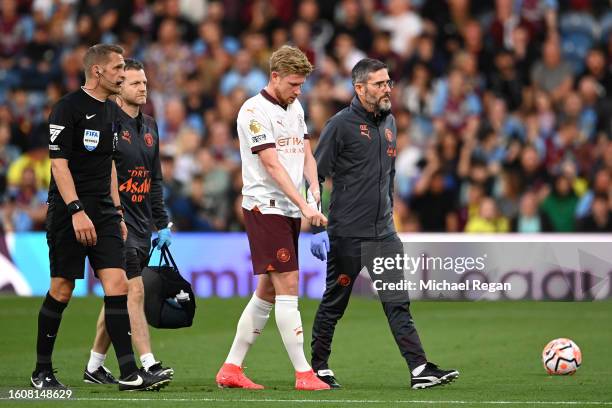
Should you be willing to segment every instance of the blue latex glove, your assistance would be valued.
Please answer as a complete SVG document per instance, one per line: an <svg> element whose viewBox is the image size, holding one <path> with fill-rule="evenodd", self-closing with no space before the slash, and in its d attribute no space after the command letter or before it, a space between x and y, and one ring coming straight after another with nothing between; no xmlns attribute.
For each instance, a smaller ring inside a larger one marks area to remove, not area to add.
<svg viewBox="0 0 612 408"><path fill-rule="evenodd" d="M165 244L168 248L171 244L171 229L167 227L158 231L158 240L156 248L161 249Z"/></svg>
<svg viewBox="0 0 612 408"><path fill-rule="evenodd" d="M327 231L323 231L316 234L311 237L311 244L310 248L313 255L314 256L322 261L327 261L327 254L330 250L330 246L329 239Z"/></svg>

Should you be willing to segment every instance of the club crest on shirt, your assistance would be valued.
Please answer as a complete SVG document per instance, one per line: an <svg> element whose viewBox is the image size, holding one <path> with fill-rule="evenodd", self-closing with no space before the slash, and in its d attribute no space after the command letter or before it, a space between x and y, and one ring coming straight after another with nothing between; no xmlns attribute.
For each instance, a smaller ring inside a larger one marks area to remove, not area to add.
<svg viewBox="0 0 612 408"><path fill-rule="evenodd" d="M261 133L262 132L262 128L261 124L254 119L251 119L250 123L249 121L249 129L252 134L256 135Z"/></svg>
<svg viewBox="0 0 612 408"><path fill-rule="evenodd" d="M100 137L100 132L95 130L85 129L84 133L83 142L85 149L89 151L93 151L98 145Z"/></svg>
<svg viewBox="0 0 612 408"><path fill-rule="evenodd" d="M391 143L393 140L393 133L390 129L386 128L385 131L385 136L388 142Z"/></svg>
<svg viewBox="0 0 612 408"><path fill-rule="evenodd" d="M146 133L144 136L144 140L147 147L152 147L154 143L154 141L153 137L151 133Z"/></svg>
<svg viewBox="0 0 612 408"><path fill-rule="evenodd" d="M371 137L369 132L369 128L367 124L360 124L360 134L365 137L371 140Z"/></svg>
<svg viewBox="0 0 612 408"><path fill-rule="evenodd" d="M131 144L131 136L128 130L123 130L122 133L122 139L126 140L127 142Z"/></svg>

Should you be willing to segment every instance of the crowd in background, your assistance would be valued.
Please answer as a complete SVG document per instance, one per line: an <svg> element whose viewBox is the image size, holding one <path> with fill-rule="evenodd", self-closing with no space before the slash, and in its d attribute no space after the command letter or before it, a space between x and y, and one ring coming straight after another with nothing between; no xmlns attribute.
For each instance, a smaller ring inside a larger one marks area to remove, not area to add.
<svg viewBox="0 0 612 408"><path fill-rule="evenodd" d="M100 42L121 44L127 56L143 61L149 84L149 101L143 111L154 116L159 124L165 200L178 231L243 231L240 207L241 167L236 128L237 112L243 102L260 91L267 83L269 55L286 42L301 48L315 67L301 95L313 148L328 118L349 103L353 95L350 72L357 60L369 56L386 62L395 85L392 95L398 130L397 140L395 218L398 231L457 232L612 232L612 13L609 0L301 0L1 0L0 17L0 231L44 230L46 192L50 177L47 117L54 102L83 85L82 56L89 46ZM329 204L330 184L325 185L324 204Z"/></svg>

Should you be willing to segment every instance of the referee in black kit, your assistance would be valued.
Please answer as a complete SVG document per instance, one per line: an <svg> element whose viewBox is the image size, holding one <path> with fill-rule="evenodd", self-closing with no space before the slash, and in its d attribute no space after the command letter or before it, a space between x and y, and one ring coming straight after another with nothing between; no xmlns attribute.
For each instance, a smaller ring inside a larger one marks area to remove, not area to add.
<svg viewBox="0 0 612 408"><path fill-rule="evenodd" d="M362 268L362 244L375 243L401 251L401 243L393 225L393 186L397 131L394 117L391 113L391 89L394 83L390 80L386 64L378 60L366 58L358 62L352 70L352 81L356 95L348 106L330 119L323 130L315 154L317 162L319 180L322 185L326 177L332 177L333 186L327 231L315 230L311 243L311 250L314 256L327 261L326 288L315 318L312 334L312 366L320 378L334 388L340 387L328 365L335 326L347 307L353 285ZM451 382L460 374L455 370L442 370L427 360L409 309L410 303L407 296L400 300L381 297L381 302L395 340L411 371L411 388L426 388Z"/></svg>
<svg viewBox="0 0 612 408"><path fill-rule="evenodd" d="M38 389L65 388L55 377L52 362L52 353L63 313L72 295L76 280L84 277L84 260L88 257L97 277L101 281L105 295L104 299L106 326L114 347L120 370L119 390L156 390L167 384L168 378L139 370L135 364L130 335L130 324L127 308L127 281L125 271L124 241L127 235L126 225L116 207L120 204L116 174L112 161L116 143L119 109L115 103L107 100L110 95L118 93L124 77L123 49L119 46L98 44L88 49L84 57L86 83L81 89L64 96L53 108L49 118L49 144L52 177L49 190L46 226L50 261L51 285L38 315L37 354L36 367L30 379L32 386Z"/></svg>
<svg viewBox="0 0 612 408"><path fill-rule="evenodd" d="M144 311L144 289L141 271L148 264L151 241L151 223L158 232L158 249L171 243L171 227L164 204L162 189L162 175L159 154L159 136L157 124L152 117L142 113L140 108L147 103L147 80L142 63L132 59L126 59L124 69L125 77L120 94L115 99L120 108L119 117L120 128L114 160L116 168L121 202L120 211L124 214L128 230L128 237L126 243L126 273L128 281L128 309L130 317L132 340L140 358L144 370L171 378L175 371L169 367L163 367L161 363L155 359L152 352L147 320ZM84 374L84 382L99 384L110 384L116 382L115 378L103 364L111 342L106 329L104 308L102 308L97 324L96 336Z"/></svg>

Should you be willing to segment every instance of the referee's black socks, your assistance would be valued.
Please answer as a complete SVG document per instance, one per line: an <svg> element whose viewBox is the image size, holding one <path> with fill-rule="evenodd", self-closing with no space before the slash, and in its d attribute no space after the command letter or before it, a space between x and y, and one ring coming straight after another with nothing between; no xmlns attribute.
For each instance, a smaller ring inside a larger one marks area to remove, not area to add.
<svg viewBox="0 0 612 408"><path fill-rule="evenodd" d="M130 324L127 306L127 295L122 295L118 296L104 296L105 312L105 319L106 329L112 342L117 358L121 374L121 378L125 378L137 370L134 358L130 333Z"/></svg>
<svg viewBox="0 0 612 408"><path fill-rule="evenodd" d="M48 292L39 311L38 320L37 349L37 354L36 371L52 371L52 354L59 327L61 322L63 312L68 303L63 303L55 300Z"/></svg>

